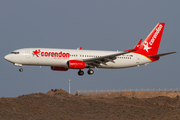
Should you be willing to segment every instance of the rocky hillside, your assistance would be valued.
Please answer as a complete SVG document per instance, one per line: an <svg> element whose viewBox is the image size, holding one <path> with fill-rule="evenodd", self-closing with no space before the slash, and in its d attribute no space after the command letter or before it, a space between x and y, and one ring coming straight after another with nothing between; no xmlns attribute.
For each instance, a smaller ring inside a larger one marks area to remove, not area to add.
<svg viewBox="0 0 180 120"><path fill-rule="evenodd" d="M45 94L43 93L39 93L24 95L14 98L0 98L0 120L120 120L118 119L127 120L157 120L161 119L165 120L167 119L176 120L180 119L180 97L178 92L137 92L115 93L89 94L90 95L72 95L61 89L60 90L56 89L57 90L51 90Z"/></svg>

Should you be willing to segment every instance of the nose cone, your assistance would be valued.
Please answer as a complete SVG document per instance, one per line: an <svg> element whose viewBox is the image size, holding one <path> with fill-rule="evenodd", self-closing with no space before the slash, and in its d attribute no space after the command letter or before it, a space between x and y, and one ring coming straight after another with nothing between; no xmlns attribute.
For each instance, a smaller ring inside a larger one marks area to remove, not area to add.
<svg viewBox="0 0 180 120"><path fill-rule="evenodd" d="M11 58L10 54L7 55L3 58L8 61L12 60L11 59Z"/></svg>

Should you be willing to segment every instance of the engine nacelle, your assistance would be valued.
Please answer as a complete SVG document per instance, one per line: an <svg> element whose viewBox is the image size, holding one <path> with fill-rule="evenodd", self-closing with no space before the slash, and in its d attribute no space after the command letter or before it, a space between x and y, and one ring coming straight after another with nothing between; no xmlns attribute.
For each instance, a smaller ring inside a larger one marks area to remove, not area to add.
<svg viewBox="0 0 180 120"><path fill-rule="evenodd" d="M84 61L74 60L69 60L67 63L68 68L73 69L84 69L85 67L85 62Z"/></svg>
<svg viewBox="0 0 180 120"><path fill-rule="evenodd" d="M51 66L51 70L58 71L67 71L69 69L67 67L63 67L55 66Z"/></svg>

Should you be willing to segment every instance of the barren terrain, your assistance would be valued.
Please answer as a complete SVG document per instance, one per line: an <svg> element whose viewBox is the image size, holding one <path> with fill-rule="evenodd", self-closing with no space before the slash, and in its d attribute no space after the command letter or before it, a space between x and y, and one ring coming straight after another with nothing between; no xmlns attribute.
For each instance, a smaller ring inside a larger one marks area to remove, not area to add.
<svg viewBox="0 0 180 120"><path fill-rule="evenodd" d="M51 90L45 94L43 93L36 93L27 95L23 95L15 98L0 98L0 120L180 120L180 92L130 92L108 93L95 94L81 95L74 95L70 94L65 91L60 89L61 90Z"/></svg>

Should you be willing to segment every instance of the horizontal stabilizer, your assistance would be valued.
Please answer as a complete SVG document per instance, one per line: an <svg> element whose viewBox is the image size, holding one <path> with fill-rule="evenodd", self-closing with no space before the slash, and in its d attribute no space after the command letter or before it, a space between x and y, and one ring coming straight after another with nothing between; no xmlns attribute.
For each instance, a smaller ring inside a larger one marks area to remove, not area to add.
<svg viewBox="0 0 180 120"><path fill-rule="evenodd" d="M168 53L159 54L153 55L149 55L149 57L154 58L163 56L176 53L178 52L170 52Z"/></svg>

